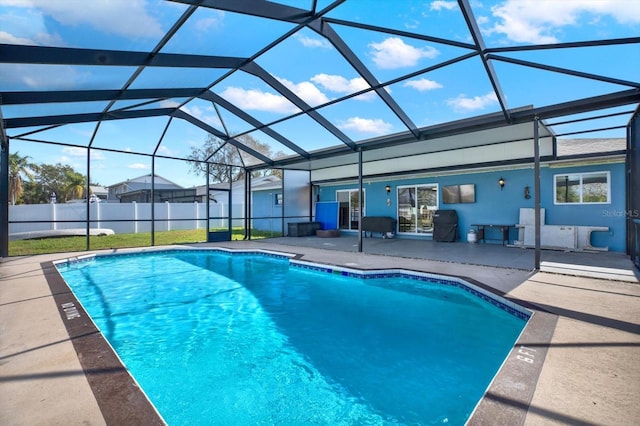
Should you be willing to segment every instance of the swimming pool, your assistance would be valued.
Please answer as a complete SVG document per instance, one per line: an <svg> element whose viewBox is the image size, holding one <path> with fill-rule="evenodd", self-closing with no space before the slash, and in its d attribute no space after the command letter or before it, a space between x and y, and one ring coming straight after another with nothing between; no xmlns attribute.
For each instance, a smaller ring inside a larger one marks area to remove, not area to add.
<svg viewBox="0 0 640 426"><path fill-rule="evenodd" d="M293 261L283 256L261 253L232 253L215 250L173 250L138 254L99 256L56 264L58 270L168 424L402 424L465 423L524 327L529 313L454 279L399 271L379 271L369 274Z"/></svg>

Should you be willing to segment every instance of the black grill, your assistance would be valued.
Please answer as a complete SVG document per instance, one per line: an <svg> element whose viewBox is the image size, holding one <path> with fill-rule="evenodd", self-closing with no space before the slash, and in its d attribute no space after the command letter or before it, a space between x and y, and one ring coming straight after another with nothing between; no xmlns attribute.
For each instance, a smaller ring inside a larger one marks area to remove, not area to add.
<svg viewBox="0 0 640 426"><path fill-rule="evenodd" d="M458 217L455 210L437 210L434 215L433 220L433 240L441 242L452 242L456 241L458 233Z"/></svg>

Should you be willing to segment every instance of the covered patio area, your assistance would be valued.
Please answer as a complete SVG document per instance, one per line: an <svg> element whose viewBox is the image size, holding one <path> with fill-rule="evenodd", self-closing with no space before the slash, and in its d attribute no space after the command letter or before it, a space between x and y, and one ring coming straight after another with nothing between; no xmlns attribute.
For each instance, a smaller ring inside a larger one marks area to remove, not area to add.
<svg viewBox="0 0 640 426"><path fill-rule="evenodd" d="M404 258L409 258L469 265L485 266L530 271L534 270L535 250L489 243L444 242L422 239L403 239L362 238L362 253ZM541 250L541 259L543 266L548 266L549 262L580 266L583 274L587 272L588 267L595 269L626 271L627 275L639 277L638 271L626 254L617 252L605 252ZM342 236L338 238L298 237L281 237L255 241L268 244L350 252L358 252L358 236Z"/></svg>

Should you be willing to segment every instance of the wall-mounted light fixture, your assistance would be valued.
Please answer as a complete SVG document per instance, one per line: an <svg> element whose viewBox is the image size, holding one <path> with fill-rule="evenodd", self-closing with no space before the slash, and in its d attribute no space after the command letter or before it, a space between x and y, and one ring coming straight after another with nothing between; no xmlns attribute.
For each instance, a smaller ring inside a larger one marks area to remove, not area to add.
<svg viewBox="0 0 640 426"><path fill-rule="evenodd" d="M386 185L385 188L387 194L389 194L391 190L391 189L390 185Z"/></svg>
<svg viewBox="0 0 640 426"><path fill-rule="evenodd" d="M505 179L504 181L503 177L500 177L498 181L498 183L500 186L501 190L503 190L505 183Z"/></svg>
<svg viewBox="0 0 640 426"><path fill-rule="evenodd" d="M530 187L529 186L525 186L524 191L524 198L526 199L530 199L531 197L530 191Z"/></svg>

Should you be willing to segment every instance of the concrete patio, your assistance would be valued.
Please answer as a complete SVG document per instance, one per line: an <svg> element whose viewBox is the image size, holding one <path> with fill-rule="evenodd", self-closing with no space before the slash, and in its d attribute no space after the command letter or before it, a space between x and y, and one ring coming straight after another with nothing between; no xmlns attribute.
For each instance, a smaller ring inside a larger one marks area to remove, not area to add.
<svg viewBox="0 0 640 426"><path fill-rule="evenodd" d="M363 269L400 268L466 277L534 310L535 326L528 326L469 424L504 424L501 419L521 419L520 423L529 425L550 424L633 424L640 416L640 284L627 279L638 274L627 257L619 253L573 253L543 251L541 260L600 269L611 273L608 279L580 276L580 266L570 268L572 275L533 271L533 251L490 244L437 243L414 240L364 239L364 253L357 253L357 239L348 237L329 239L304 237L235 242L203 245L242 249L260 249L291 253L304 260ZM105 402L105 391L96 386L96 378L109 382L109 377L123 371L88 371L84 367L84 353L78 353L68 332L62 310L45 277L44 265L49 261L73 257L79 252L3 259L0 264L0 425L59 425L148 424L124 405L116 409ZM622 271L627 281L616 280Z"/></svg>

